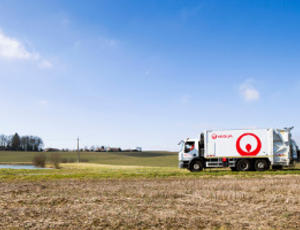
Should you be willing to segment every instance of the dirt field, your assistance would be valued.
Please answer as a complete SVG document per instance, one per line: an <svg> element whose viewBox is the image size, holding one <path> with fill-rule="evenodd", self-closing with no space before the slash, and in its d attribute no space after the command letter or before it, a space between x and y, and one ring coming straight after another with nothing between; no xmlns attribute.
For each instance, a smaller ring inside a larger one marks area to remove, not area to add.
<svg viewBox="0 0 300 230"><path fill-rule="evenodd" d="M296 175L276 176L266 176L262 178L241 178L229 176L210 178L178 178L156 179L138 179L90 180L68 179L44 181L14 181L5 180L0 183L0 205L1 209L0 222L0 229L140 229L286 229L300 229L300 176Z"/></svg>

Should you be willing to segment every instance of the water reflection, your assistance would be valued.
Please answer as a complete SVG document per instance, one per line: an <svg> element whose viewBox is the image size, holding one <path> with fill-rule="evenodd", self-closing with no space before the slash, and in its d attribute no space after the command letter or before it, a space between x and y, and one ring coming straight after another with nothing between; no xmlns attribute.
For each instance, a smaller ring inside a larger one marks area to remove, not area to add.
<svg viewBox="0 0 300 230"><path fill-rule="evenodd" d="M47 168L43 168L37 167L33 165L5 165L1 164L3 165L0 164L0 169L45 169Z"/></svg>

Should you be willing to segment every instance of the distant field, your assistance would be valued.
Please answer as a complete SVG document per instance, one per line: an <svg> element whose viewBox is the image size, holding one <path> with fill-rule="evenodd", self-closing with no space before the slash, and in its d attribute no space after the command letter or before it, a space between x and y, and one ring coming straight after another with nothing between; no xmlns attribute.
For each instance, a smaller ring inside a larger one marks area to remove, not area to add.
<svg viewBox="0 0 300 230"><path fill-rule="evenodd" d="M177 167L178 163L178 157L177 153L172 152L154 151L149 151L145 152L81 152L80 154L82 161L92 163L106 164L115 165L125 165L148 166L171 167ZM31 163L34 156L39 153L33 152L24 152L4 151L0 151L0 163ZM61 155L61 159L65 159L69 161L77 161L77 152L57 152ZM45 153L48 157L52 154L49 152Z"/></svg>

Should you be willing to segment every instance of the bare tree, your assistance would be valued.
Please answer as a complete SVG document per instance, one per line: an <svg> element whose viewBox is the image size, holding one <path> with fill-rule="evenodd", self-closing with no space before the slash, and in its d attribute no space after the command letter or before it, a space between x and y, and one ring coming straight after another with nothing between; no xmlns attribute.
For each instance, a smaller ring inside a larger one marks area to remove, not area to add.
<svg viewBox="0 0 300 230"><path fill-rule="evenodd" d="M3 150L13 150L32 151L41 151L44 145L42 140L40 137L34 136L21 136L21 137L16 133L15 135L11 136L0 135L0 149Z"/></svg>
<svg viewBox="0 0 300 230"><path fill-rule="evenodd" d="M1 150L5 150L7 146L7 137L4 135L0 135L0 148Z"/></svg>
<svg viewBox="0 0 300 230"><path fill-rule="evenodd" d="M21 144L20 135L19 137L18 133L15 133L13 137L12 138L11 144L12 150L20 150L21 148Z"/></svg>

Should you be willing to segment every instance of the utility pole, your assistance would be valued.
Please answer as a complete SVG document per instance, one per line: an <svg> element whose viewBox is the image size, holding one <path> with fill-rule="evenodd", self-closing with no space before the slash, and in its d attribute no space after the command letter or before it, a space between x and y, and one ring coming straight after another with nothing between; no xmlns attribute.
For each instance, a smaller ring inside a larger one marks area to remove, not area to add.
<svg viewBox="0 0 300 230"><path fill-rule="evenodd" d="M80 161L80 156L79 143L79 136L77 139L77 158L78 164Z"/></svg>

